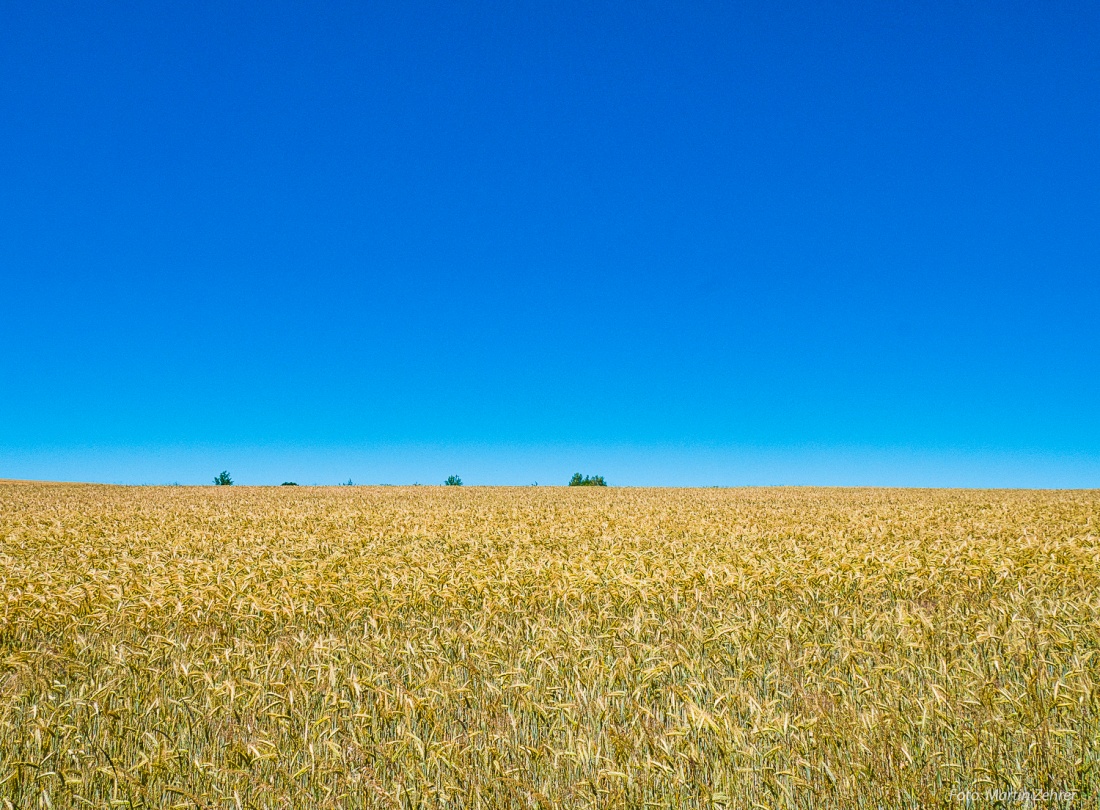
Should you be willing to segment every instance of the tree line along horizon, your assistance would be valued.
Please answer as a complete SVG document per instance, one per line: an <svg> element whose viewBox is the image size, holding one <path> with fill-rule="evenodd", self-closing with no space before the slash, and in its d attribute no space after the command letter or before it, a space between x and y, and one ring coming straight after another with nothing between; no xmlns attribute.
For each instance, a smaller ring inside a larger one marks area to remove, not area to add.
<svg viewBox="0 0 1100 810"><path fill-rule="evenodd" d="M608 486L602 475L583 475L578 472L573 474L567 485L572 486L595 486L604 487ZM228 470L224 470L213 479L213 484L217 486L231 486L235 484ZM443 482L443 486L464 486L463 481L459 475L450 475ZM285 481L279 486L299 486L295 481ZM351 478L340 486L354 486ZM536 481L534 486L538 486Z"/></svg>

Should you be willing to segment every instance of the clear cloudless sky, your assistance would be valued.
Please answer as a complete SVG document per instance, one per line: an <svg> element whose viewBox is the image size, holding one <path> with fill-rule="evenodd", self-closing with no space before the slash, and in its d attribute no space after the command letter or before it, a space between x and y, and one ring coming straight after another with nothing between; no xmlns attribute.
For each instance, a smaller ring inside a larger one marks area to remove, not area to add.
<svg viewBox="0 0 1100 810"><path fill-rule="evenodd" d="M472 483L563 483L576 469L626 484L833 483L1100 487L1100 6L1094 2L898 2L52 3L47 0L0 9L0 477L202 483L227 466L242 483L440 480L453 471Z"/></svg>

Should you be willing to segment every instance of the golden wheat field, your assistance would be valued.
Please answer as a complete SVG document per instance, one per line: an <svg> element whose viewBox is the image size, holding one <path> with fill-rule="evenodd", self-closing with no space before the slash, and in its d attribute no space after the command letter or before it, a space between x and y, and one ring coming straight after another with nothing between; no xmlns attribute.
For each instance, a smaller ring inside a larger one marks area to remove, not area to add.
<svg viewBox="0 0 1100 810"><path fill-rule="evenodd" d="M3 807L410 808L963 807L958 790L1073 791L1069 805L1095 804L1100 777L1100 492L795 489L409 488L140 488L12 483L0 486L0 798Z"/></svg>

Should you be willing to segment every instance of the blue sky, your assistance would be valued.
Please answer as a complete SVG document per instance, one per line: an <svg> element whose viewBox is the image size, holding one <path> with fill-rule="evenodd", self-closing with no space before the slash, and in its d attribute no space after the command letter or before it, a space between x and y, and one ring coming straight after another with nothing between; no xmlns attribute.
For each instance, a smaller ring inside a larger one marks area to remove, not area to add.
<svg viewBox="0 0 1100 810"><path fill-rule="evenodd" d="M1100 487L1100 31L1100 7L1093 3L320 3L38 3L0 8L0 477L200 484L227 467L241 483L436 482L455 472L469 483L562 483L577 469L623 484L861 484Z"/></svg>

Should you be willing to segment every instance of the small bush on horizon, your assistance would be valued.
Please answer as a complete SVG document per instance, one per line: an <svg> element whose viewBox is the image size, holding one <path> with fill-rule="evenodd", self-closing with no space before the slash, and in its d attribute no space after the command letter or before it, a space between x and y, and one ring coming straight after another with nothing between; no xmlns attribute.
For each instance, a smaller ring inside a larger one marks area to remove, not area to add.
<svg viewBox="0 0 1100 810"><path fill-rule="evenodd" d="M444 486L462 486L463 483L460 477L456 475L450 475L444 482Z"/></svg>
<svg viewBox="0 0 1100 810"><path fill-rule="evenodd" d="M598 475L592 476L582 476L579 472L574 474L569 482L569 486L607 486L603 476Z"/></svg>
<svg viewBox="0 0 1100 810"><path fill-rule="evenodd" d="M228 486L234 483L228 471L223 470L219 475L214 478L214 484L220 486Z"/></svg>
<svg viewBox="0 0 1100 810"><path fill-rule="evenodd" d="M280 485L283 486L297 486L299 485L295 482L291 481L285 481Z"/></svg>

